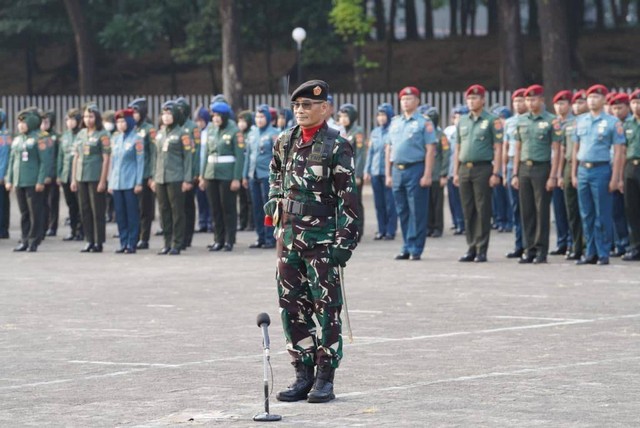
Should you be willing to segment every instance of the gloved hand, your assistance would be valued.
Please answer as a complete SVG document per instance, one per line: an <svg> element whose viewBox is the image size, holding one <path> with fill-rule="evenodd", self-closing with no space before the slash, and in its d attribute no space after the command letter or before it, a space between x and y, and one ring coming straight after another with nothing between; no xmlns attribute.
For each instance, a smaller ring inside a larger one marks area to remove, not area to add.
<svg viewBox="0 0 640 428"><path fill-rule="evenodd" d="M332 250L331 256L333 263L337 266L345 267L347 262L351 257L352 253L350 250L334 247Z"/></svg>
<svg viewBox="0 0 640 428"><path fill-rule="evenodd" d="M273 198L266 202L266 203L263 207L264 213L265 211L265 216L273 217L275 213L277 206L277 202L276 198Z"/></svg>

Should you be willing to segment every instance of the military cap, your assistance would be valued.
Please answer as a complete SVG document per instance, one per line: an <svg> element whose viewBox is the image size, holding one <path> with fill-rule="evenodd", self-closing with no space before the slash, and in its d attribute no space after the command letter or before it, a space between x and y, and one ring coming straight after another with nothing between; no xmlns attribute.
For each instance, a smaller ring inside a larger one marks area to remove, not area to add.
<svg viewBox="0 0 640 428"><path fill-rule="evenodd" d="M311 80L302 84L295 90L293 92L291 96L291 101L295 101L297 99L301 97L308 98L314 100L318 100L327 101L328 94L329 90L329 85L325 82L321 80Z"/></svg>
<svg viewBox="0 0 640 428"><path fill-rule="evenodd" d="M585 90L581 89L574 93L574 94L571 101L573 102L571 103L576 103L577 101L581 99L584 100L586 99L586 94Z"/></svg>
<svg viewBox="0 0 640 428"><path fill-rule="evenodd" d="M629 95L625 93L617 93L612 97L610 101L610 105L622 104L626 104L629 105L630 99Z"/></svg>
<svg viewBox="0 0 640 428"><path fill-rule="evenodd" d="M568 101L570 102L572 98L572 94L571 91L567 90L564 90L557 92L553 99L553 103L556 103L560 101Z"/></svg>
<svg viewBox="0 0 640 428"><path fill-rule="evenodd" d="M114 116L114 120L117 120L121 118L132 117L133 117L134 110L132 108L128 108L126 109L122 109L117 111Z"/></svg>
<svg viewBox="0 0 640 428"><path fill-rule="evenodd" d="M231 111L229 105L223 102L215 102L210 105L211 112L223 115L230 115Z"/></svg>
<svg viewBox="0 0 640 428"><path fill-rule="evenodd" d="M524 95L526 97L539 96L543 96L544 92L544 90L543 86L536 84L535 84L526 88Z"/></svg>
<svg viewBox="0 0 640 428"><path fill-rule="evenodd" d="M409 95L413 95L417 97L421 96L420 95L420 92L417 87L412 86L408 86L399 91L398 96L400 98L402 98L402 96Z"/></svg>
<svg viewBox="0 0 640 428"><path fill-rule="evenodd" d="M526 88L519 88L513 92L511 98L512 100L519 97L524 97L525 95Z"/></svg>
<svg viewBox="0 0 640 428"><path fill-rule="evenodd" d="M603 85L599 84L596 84L587 89L586 94L587 96L593 94L597 94L605 96L609 93L608 89Z"/></svg>
<svg viewBox="0 0 640 428"><path fill-rule="evenodd" d="M629 96L629 99L632 100L640 100L640 89L636 89L636 90L632 92Z"/></svg>
<svg viewBox="0 0 640 428"><path fill-rule="evenodd" d="M610 105L613 98L616 94L616 92L612 92L614 91L610 92L605 96L605 101L607 105Z"/></svg>
<svg viewBox="0 0 640 428"><path fill-rule="evenodd" d="M260 113L264 115L267 120L271 119L270 118L270 106L267 104L260 104L262 105L258 105L256 109L256 113Z"/></svg>
<svg viewBox="0 0 640 428"><path fill-rule="evenodd" d="M465 97L467 97L470 95L479 95L484 97L486 90L483 86L478 84L474 84L467 88L465 92Z"/></svg>

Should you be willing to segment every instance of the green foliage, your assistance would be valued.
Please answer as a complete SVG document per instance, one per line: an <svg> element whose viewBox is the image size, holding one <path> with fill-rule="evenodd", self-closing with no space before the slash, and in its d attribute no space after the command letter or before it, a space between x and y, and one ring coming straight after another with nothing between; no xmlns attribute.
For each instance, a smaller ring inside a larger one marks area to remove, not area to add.
<svg viewBox="0 0 640 428"><path fill-rule="evenodd" d="M220 26L217 24L219 20L218 5L216 1L207 1L202 5L195 17L187 23L185 28L186 38L183 46L172 49L171 53L174 59L177 63L188 64L207 64L220 57L221 53L221 35Z"/></svg>
<svg viewBox="0 0 640 428"><path fill-rule="evenodd" d="M363 46L374 25L375 21L373 17L366 17L363 9L362 0L334 0L334 6L329 15L329 21L334 26L336 34L342 37L344 41L352 43L358 46Z"/></svg>

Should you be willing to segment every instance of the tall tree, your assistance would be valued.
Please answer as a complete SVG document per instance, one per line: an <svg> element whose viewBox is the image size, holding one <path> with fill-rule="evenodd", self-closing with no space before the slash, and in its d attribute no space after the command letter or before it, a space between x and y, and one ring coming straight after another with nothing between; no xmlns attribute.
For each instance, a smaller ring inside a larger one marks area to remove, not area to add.
<svg viewBox="0 0 640 428"><path fill-rule="evenodd" d="M86 95L95 93L95 75L96 67L95 52L93 38L86 21L87 12L83 3L79 0L64 0L64 4L68 14L70 23L73 29L76 48L77 61L79 80L79 90L81 95Z"/></svg>
<svg viewBox="0 0 640 428"><path fill-rule="evenodd" d="M571 87L571 75L567 7L557 7L557 3L550 0L538 0L539 23L542 49L543 71L543 77L547 101L549 101L557 91Z"/></svg>
<svg viewBox="0 0 640 428"><path fill-rule="evenodd" d="M529 18L527 28L527 34L531 35L535 35L539 33L538 18L538 11L537 0L528 0L528 16Z"/></svg>
<svg viewBox="0 0 640 428"><path fill-rule="evenodd" d="M230 0L219 0L219 13L222 30L222 69L223 93L234 109L239 109L243 107L242 59L240 55L239 22L237 2Z"/></svg>
<svg viewBox="0 0 640 428"><path fill-rule="evenodd" d="M449 15L450 20L449 26L450 30L449 35L452 36L456 36L458 33L458 0L450 0L449 3L450 14Z"/></svg>
<svg viewBox="0 0 640 428"><path fill-rule="evenodd" d="M602 0L595 0L596 12L596 28L599 30L603 30L605 27L604 3L604 1Z"/></svg>
<svg viewBox="0 0 640 428"><path fill-rule="evenodd" d="M384 1L382 0L375 0L374 7L376 35L376 40L381 41L385 39L386 24Z"/></svg>
<svg viewBox="0 0 640 428"><path fill-rule="evenodd" d="M499 11L498 24L499 28L501 53L500 70L500 87L504 90L514 90L524 85L524 66L521 30L520 7L519 0L497 0L497 8Z"/></svg>
<svg viewBox="0 0 640 428"><path fill-rule="evenodd" d="M391 0L390 7L390 17L387 25L385 45L385 87L387 91L391 91L391 75L393 67L393 43L395 40L395 23L397 7L397 0Z"/></svg>
<svg viewBox="0 0 640 428"><path fill-rule="evenodd" d="M434 35L433 8L433 4L432 0L424 0L425 6L425 39L433 39Z"/></svg>
<svg viewBox="0 0 640 428"><path fill-rule="evenodd" d="M373 19L365 17L361 6L362 0L335 0L333 9L329 15L329 19L335 28L336 33L346 41L352 44L353 54L354 81L356 91L361 92L363 88L364 73L365 69L378 65L369 62L363 53L363 47L374 23Z"/></svg>
<svg viewBox="0 0 640 428"><path fill-rule="evenodd" d="M405 17L406 35L406 39L411 40L416 40L419 38L417 26L417 16L416 9L415 0L405 0Z"/></svg>
<svg viewBox="0 0 640 428"><path fill-rule="evenodd" d="M498 34L499 29L498 28L498 12L499 12L497 8L498 0L487 0L486 2L488 21L488 35L494 35Z"/></svg>
<svg viewBox="0 0 640 428"><path fill-rule="evenodd" d="M469 2L472 0L460 0L460 33L463 37L467 35L468 22L468 18Z"/></svg>

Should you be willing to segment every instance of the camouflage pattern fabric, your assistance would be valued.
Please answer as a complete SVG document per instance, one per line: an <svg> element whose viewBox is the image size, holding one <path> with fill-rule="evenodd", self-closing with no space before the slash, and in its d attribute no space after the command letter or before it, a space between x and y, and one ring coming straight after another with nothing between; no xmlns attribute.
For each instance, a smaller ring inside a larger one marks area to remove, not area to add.
<svg viewBox="0 0 640 428"><path fill-rule="evenodd" d="M327 128L326 123L309 142L303 143L300 137L301 131L298 126L281 133L274 147L274 156L270 165L270 199L275 198L279 201L275 232L278 251L277 277L281 314L288 350L293 359L308 365L325 363L337 368L342 355L342 343L340 313L342 305L338 267L333 264L331 256L333 248L354 250L358 240L358 200L354 172L353 147L343 138L337 137L330 157L323 162L322 154ZM335 207L337 215L321 216L294 214L283 211L283 200L296 201L311 209L329 206ZM283 175L283 161L286 165L286 171ZM318 324L313 321L314 314Z"/></svg>

